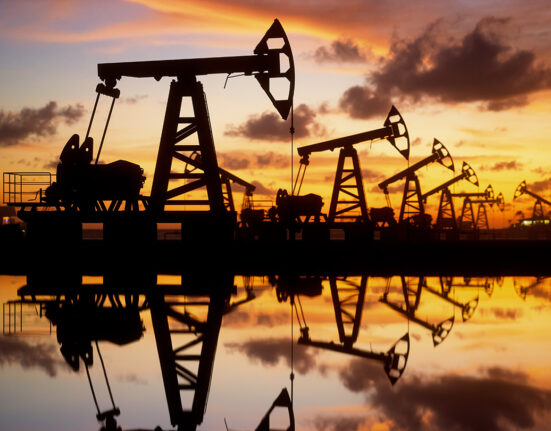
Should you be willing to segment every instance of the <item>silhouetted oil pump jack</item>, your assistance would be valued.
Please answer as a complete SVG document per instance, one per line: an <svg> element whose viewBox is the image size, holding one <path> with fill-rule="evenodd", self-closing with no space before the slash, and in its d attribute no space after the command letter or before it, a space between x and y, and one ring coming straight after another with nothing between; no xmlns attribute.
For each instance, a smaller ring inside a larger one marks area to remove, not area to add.
<svg viewBox="0 0 551 431"><path fill-rule="evenodd" d="M423 202L426 202L427 198L432 195L441 192L439 207L435 226L437 229L452 230L457 230L457 224L453 202L452 194L449 188L454 184L464 179L478 187L479 186L477 175L467 162L463 162L462 168L460 174L438 186L422 195Z"/></svg>
<svg viewBox="0 0 551 431"><path fill-rule="evenodd" d="M163 77L168 76L177 78L171 83L151 193L151 211L155 214L163 213L165 206L182 205L200 207L208 206L211 212L221 214L225 212L216 155L205 97L201 83L197 81L197 77L210 74L235 74L254 75L283 119L286 119L291 109L294 90L294 64L291 48L287 37L279 21L276 19L254 50L254 55L245 56L117 63L98 64L98 74L108 89L113 89L119 79L124 76L141 78L152 77L158 80ZM172 160L178 160L193 166L195 162L188 154L195 152L200 153L200 163L196 167L199 172L189 173L177 173L172 171ZM277 100L271 92L271 84L275 81L285 81L288 86L287 99ZM190 100L193 107L194 116L189 117L181 117L180 110L184 99ZM196 190L206 188L208 200L182 199L188 194ZM169 188L170 180L192 179L191 183ZM180 144L184 140L189 139L193 134L197 136L198 144ZM282 57L286 57L289 66L287 70L283 70ZM278 48L270 48L274 41L280 43ZM180 124L185 126L179 130Z"/></svg>
<svg viewBox="0 0 551 431"><path fill-rule="evenodd" d="M280 393L255 430L256 431L295 431L295 423L294 412L293 408L292 401L286 388L283 388ZM287 428L281 429L280 428L276 429L272 428L270 424L270 419L271 415L276 408L283 408L288 411L289 421L289 425Z"/></svg>
<svg viewBox="0 0 551 431"><path fill-rule="evenodd" d="M486 209L485 205L487 204L491 207L495 204L498 209L502 212L504 212L505 208L504 196L501 192L492 199L481 199L472 201L473 204L478 204L477 217L477 229L482 230L489 230L489 223Z"/></svg>
<svg viewBox="0 0 551 431"><path fill-rule="evenodd" d="M513 278L514 289L517 294L522 300L526 300L527 295L530 290L535 289L539 286L543 284L545 280L549 278L544 276L535 277L535 280L526 285L521 284L516 278Z"/></svg>
<svg viewBox="0 0 551 431"><path fill-rule="evenodd" d="M254 208L253 199L253 193L256 188L253 184L249 183L232 173L221 167L219 167L220 180L223 187L222 191L224 206L228 212L235 213L235 204L233 196L232 183L244 187L245 191L243 202L242 209L250 209ZM193 165L187 164L184 169L184 173L189 175L198 169L198 166L201 166L201 158L200 153L196 152L191 154L190 158L193 162Z"/></svg>
<svg viewBox="0 0 551 431"><path fill-rule="evenodd" d="M458 218L458 225L461 230L476 230L478 225L478 218L479 212L475 215L473 204L476 204L476 201L495 200L495 193L492 186L488 185L484 192L466 192L452 193L452 198L462 198L464 199L461 213ZM484 207L482 214L483 219L480 224L484 224L484 219L487 225L487 214Z"/></svg>
<svg viewBox="0 0 551 431"><path fill-rule="evenodd" d="M489 277L475 277L477 278L469 277L463 277L463 282L456 282L454 278L450 282L450 286L457 287L465 289L469 288L473 288L478 290L483 289L488 296L491 297L493 293L494 287L494 282L499 281L499 279L496 280Z"/></svg>
<svg viewBox="0 0 551 431"><path fill-rule="evenodd" d="M404 300L404 305L389 301L390 285L391 277L388 280L386 291L380 299L380 302L387 304L391 308L404 316L409 320L414 322L422 326L431 331L434 346L438 345L445 340L453 327L455 316L452 316L436 325L431 323L416 316L416 313L420 303L421 295L425 282L425 277L410 277L400 276Z"/></svg>
<svg viewBox="0 0 551 431"><path fill-rule="evenodd" d="M404 334L387 352L379 352L353 347L357 341L360 329L368 279L368 275L362 275L359 284L342 277L330 276L329 280L337 328L339 336L339 343L315 340L310 339L310 330L305 321L300 322L301 335L298 341L299 344L316 347L363 358L382 362L384 370L392 385L396 383L405 370L409 354L410 341L408 333ZM302 309L297 315L304 316ZM296 302L302 307L300 301Z"/></svg>
<svg viewBox="0 0 551 431"><path fill-rule="evenodd" d="M399 180L405 179L404 189L399 218L398 223L406 223L413 226L420 227L430 227L431 222L430 215L426 214L422 198L420 183L416 173L420 169L432 163L436 162L449 169L454 171L454 165L453 160L449 152L443 144L434 138L431 155L387 179L378 185L385 195L388 207L392 208L389 197L388 186Z"/></svg>
<svg viewBox="0 0 551 431"><path fill-rule="evenodd" d="M121 414L115 403L99 347L98 341L107 341L122 346L138 340L143 336L144 326L139 313L147 307L147 303L141 302L139 295L126 294L82 293L61 294L44 285L41 289L31 289L27 286L21 289L20 294L23 302L28 292L31 299L27 301L35 304L39 303L41 308L45 310L45 316L56 328L57 339L61 346L60 350L64 358L74 371L79 371L81 359L84 365L97 411L96 418L102 425L101 431L121 431L115 418ZM92 342L95 343L112 407L102 411L99 405L89 369L93 364L93 353ZM38 295L47 295L48 299L37 298Z"/></svg>
<svg viewBox="0 0 551 431"><path fill-rule="evenodd" d="M202 294L185 297L174 297L166 299L161 289L153 290L148 297L169 413L171 423L183 430L194 430L203 420L214 363L214 359L223 315L232 308L228 306L228 301L233 285L233 276L222 276L217 279L217 291L209 295ZM190 287L196 283L190 282ZM189 404L184 407L184 402Z"/></svg>
<svg viewBox="0 0 551 431"><path fill-rule="evenodd" d="M474 313L478 305L479 301L479 297L474 298L470 300L466 303L461 303L456 300L450 296L451 291L451 287L454 287L450 283L452 282L452 278L440 277L440 290L430 287L427 282L424 287L426 290L443 299L461 310L462 318L464 322L468 321Z"/></svg>
<svg viewBox="0 0 551 431"><path fill-rule="evenodd" d="M404 121L398 110L392 106L382 128L301 147L298 148L298 153L301 158L298 172L290 199L300 199L299 195L311 154L317 152L332 151L336 149L340 149L330 206L327 218L328 222L343 221L358 221L367 222L369 219L359 159L357 152L353 145L368 141L386 140L397 149L404 158L408 161L410 148L409 135ZM340 200L341 194L350 200ZM355 213L359 209L360 213L359 218Z"/></svg>
<svg viewBox="0 0 551 431"><path fill-rule="evenodd" d="M527 185L524 179L517 187L514 193L513 201L514 200L524 195L532 196L536 200L534 204L531 221L536 223L545 221L550 219L545 216L543 209L543 202L547 205L551 205L551 201L545 199L539 195L527 189Z"/></svg>

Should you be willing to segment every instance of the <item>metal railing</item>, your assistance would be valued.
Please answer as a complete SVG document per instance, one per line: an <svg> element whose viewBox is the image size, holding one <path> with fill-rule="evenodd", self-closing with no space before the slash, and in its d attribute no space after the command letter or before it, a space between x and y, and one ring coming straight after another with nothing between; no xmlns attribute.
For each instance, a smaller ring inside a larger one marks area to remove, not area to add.
<svg viewBox="0 0 551 431"><path fill-rule="evenodd" d="M48 172L5 172L3 175L3 203L11 204L40 203L41 201L43 189L51 185L56 175Z"/></svg>

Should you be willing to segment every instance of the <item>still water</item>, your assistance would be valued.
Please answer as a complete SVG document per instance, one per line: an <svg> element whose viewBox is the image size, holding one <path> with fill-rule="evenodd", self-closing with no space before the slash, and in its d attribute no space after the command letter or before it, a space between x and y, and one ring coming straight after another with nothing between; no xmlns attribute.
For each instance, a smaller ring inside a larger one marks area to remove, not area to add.
<svg viewBox="0 0 551 431"><path fill-rule="evenodd" d="M292 393L296 429L305 431L376 430L550 430L551 384L551 279L533 277L477 278L401 277L383 278L362 276L329 278L233 277L236 289L224 304L205 416L198 430L248 430L254 430L283 387ZM97 411L82 357L70 366L71 354L62 354L58 338L89 330L88 341L99 338L100 359L95 343L91 342L93 364L88 368L100 411L113 408L101 363L102 358L115 405L120 411L117 421L123 430L172 429L150 310L151 303L143 296L95 297L95 308L136 309L137 315L114 321L129 331L113 334L91 315L63 322L60 316L33 302L4 305L4 332L0 340L0 430L98 430ZM170 295L163 296L179 316L192 316L198 323L207 320L205 298ZM3 304L19 299L17 290L26 284L26 277L0 276L0 298ZM270 423L273 428L287 428L290 419L279 410ZM179 319L180 337L192 336ZM167 275L162 282L166 287L180 282ZM42 295L38 301L56 303L55 296ZM83 283L96 284L99 280L91 278ZM61 324L64 336L56 334ZM182 404L191 402L183 396Z"/></svg>

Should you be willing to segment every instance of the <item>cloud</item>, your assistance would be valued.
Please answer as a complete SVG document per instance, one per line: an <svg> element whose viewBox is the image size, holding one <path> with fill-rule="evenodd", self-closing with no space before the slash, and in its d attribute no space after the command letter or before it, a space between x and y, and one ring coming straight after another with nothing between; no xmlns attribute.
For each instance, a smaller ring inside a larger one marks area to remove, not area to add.
<svg viewBox="0 0 551 431"><path fill-rule="evenodd" d="M20 338L4 337L0 339L0 366L11 365L17 364L21 366L25 369L34 368L40 369L51 377L56 376L59 367L65 365L55 345L41 343L37 344L30 344Z"/></svg>
<svg viewBox="0 0 551 431"><path fill-rule="evenodd" d="M139 94L141 95L136 95L131 97L121 98L121 103L125 103L128 104L133 105L137 103L142 100L146 99L148 96L149 95Z"/></svg>
<svg viewBox="0 0 551 431"><path fill-rule="evenodd" d="M290 366L290 359L291 347L288 339L281 339L272 338L268 339L262 339L252 340L242 343L228 343L224 345L231 351L235 351L243 353L250 359L266 366L276 366L282 359ZM294 345L294 367L297 372L301 374L305 374L312 370L316 365L315 357L316 353L313 349L300 345Z"/></svg>
<svg viewBox="0 0 551 431"><path fill-rule="evenodd" d="M506 429L517 429L534 427L541 416L551 408L551 392L529 384L525 375L502 368L494 367L482 370L479 376L446 375L431 379L416 377L403 380L393 388L386 384L377 384L378 378L371 376L372 370L366 370L355 360L351 362L350 370L341 372L341 378L344 384L354 392L366 392L366 400L384 416L394 422L396 430L433 430L452 429L458 431L472 431L476 430L495 431Z"/></svg>
<svg viewBox="0 0 551 431"><path fill-rule="evenodd" d="M290 165L290 156L272 152L273 151L256 154L247 153L240 151L231 151L229 152L221 152L217 153L219 161L219 165L224 168L230 170L237 170L261 168L288 168Z"/></svg>
<svg viewBox="0 0 551 431"><path fill-rule="evenodd" d="M224 133L226 136L235 137L243 137L255 140L286 142L290 142L290 120L285 121L280 118L278 114L271 112L264 112L263 114L250 116L247 121L239 126L229 125ZM301 138L313 136L319 137L327 135L326 129L322 124L316 121L316 112L303 103L294 109L294 118L295 138Z"/></svg>
<svg viewBox="0 0 551 431"><path fill-rule="evenodd" d="M354 118L367 118L378 115L390 105L390 95L416 102L428 98L444 103L451 104L467 102L479 102L484 109L496 111L527 104L529 94L540 90L551 88L551 70L537 63L534 52L526 50L515 50L504 40L509 20L487 17L480 20L472 31L458 41L446 35L443 21L434 22L419 36L412 40L395 40L391 46L389 56L383 59L379 68L367 76L365 85L351 87L341 96L340 108Z"/></svg>
<svg viewBox="0 0 551 431"><path fill-rule="evenodd" d="M369 118L379 116L387 113L392 103L388 94L380 93L367 86L356 85L347 89L341 97L339 101L339 107L351 117L361 119Z"/></svg>
<svg viewBox="0 0 551 431"><path fill-rule="evenodd" d="M355 42L351 40L335 40L328 46L322 46L317 48L313 55L314 60L319 63L334 62L343 63L357 63L366 61L366 56Z"/></svg>
<svg viewBox="0 0 551 431"><path fill-rule="evenodd" d="M364 422L364 419L359 417L326 416L318 416L313 420L316 431L355 431L360 429Z"/></svg>
<svg viewBox="0 0 551 431"><path fill-rule="evenodd" d="M254 180L251 184L252 184L256 187L254 193L256 195L271 196L275 196L276 192L274 189L271 189L265 186L261 183L258 181Z"/></svg>
<svg viewBox="0 0 551 431"><path fill-rule="evenodd" d="M493 165L494 166L486 167L482 167L481 170L501 171L510 170L519 170L523 169L523 164L516 161L517 160L511 160L513 161L505 162L498 162Z"/></svg>
<svg viewBox="0 0 551 431"><path fill-rule="evenodd" d="M522 316L522 310L518 309L513 309L495 308L491 308L490 310L491 312L495 317L500 319L515 320Z"/></svg>
<svg viewBox="0 0 551 431"><path fill-rule="evenodd" d="M550 189L551 187L551 177L549 177L549 178L529 184L527 184L527 189L533 192L538 193L544 192Z"/></svg>
<svg viewBox="0 0 551 431"><path fill-rule="evenodd" d="M55 101L51 101L43 107L38 109L25 107L18 112L7 112L0 109L0 146L10 146L18 144L30 136L43 137L52 136L56 134L58 125L62 122L69 125L73 124L81 118L85 112L84 107L80 104L59 108Z"/></svg>
<svg viewBox="0 0 551 431"><path fill-rule="evenodd" d="M218 153L219 166L229 170L238 170L245 169L249 167L250 162L249 158L236 155L229 153Z"/></svg>
<svg viewBox="0 0 551 431"><path fill-rule="evenodd" d="M239 309L224 315L224 325L227 326L239 327L248 326L263 326L270 327L288 323L289 319L288 313L267 313L255 311L248 311Z"/></svg>

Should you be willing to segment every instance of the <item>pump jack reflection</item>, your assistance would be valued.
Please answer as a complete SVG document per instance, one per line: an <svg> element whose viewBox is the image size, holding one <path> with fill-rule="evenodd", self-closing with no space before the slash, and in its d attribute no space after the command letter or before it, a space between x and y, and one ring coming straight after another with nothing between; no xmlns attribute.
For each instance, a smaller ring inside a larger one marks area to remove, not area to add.
<svg viewBox="0 0 551 431"><path fill-rule="evenodd" d="M408 333L398 339L388 351L380 352L359 348L354 346L358 339L368 280L368 275L362 275L359 285L346 277L328 276L329 281L336 324L339 336L339 343L316 340L311 339L309 327L306 323L299 295L308 296L313 296L321 294L323 276L294 276L286 275L277 277L273 282L276 286L277 296L280 301L284 301L290 298L291 304L295 307L300 326L300 337L297 344L310 346L381 362L385 372L392 385L397 382L405 370L409 354L410 341Z"/></svg>
<svg viewBox="0 0 551 431"><path fill-rule="evenodd" d="M180 431L194 430L203 421L213 369L216 350L223 315L231 312L241 305L256 298L249 283L245 285L246 297L231 302L231 294L235 287L233 275L223 275L210 282L207 290L197 289L199 278L182 277L182 286L160 285L135 288L133 294L126 288L118 288L104 284L51 288L52 284L32 283L19 289L20 303L40 304L40 309L55 327L61 352L67 363L77 372L80 367L80 360L84 364L97 410L97 420L102 423L101 431L121 431L115 417L121 414L115 403L97 341L108 341L122 346L142 338L144 327L139 313L148 309L151 315L171 423ZM113 408L101 411L98 404L88 368L93 365L92 341L95 343ZM277 407L287 408L289 415L289 426L286 431L294 431L294 415L288 391L283 389L256 429L256 431L270 431L270 414ZM188 394L186 401L191 398L191 402L184 406L183 393Z"/></svg>
<svg viewBox="0 0 551 431"><path fill-rule="evenodd" d="M431 331L434 346L437 346L445 340L453 327L455 316L452 316L437 324L433 324L427 320L423 320L416 315L420 302L422 290L425 286L425 277L412 277L400 276L404 300L404 304L393 302L389 299L390 287L390 282L391 278L387 278L387 284L385 292L380 299L380 301L399 313L405 316L408 320L418 324Z"/></svg>

